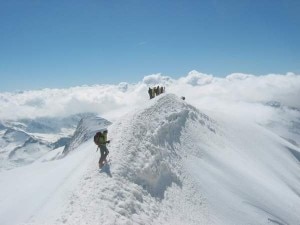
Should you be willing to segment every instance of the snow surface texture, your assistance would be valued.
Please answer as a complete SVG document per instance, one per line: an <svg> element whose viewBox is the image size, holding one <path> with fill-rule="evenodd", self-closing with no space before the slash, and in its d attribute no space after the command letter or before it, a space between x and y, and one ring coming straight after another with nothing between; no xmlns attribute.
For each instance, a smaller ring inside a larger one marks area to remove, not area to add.
<svg viewBox="0 0 300 225"><path fill-rule="evenodd" d="M300 225L300 186L299 147L262 126L247 120L241 120L237 117L221 113L206 114L172 94L163 94L127 114L112 124L108 130L111 143L108 147L110 153L109 162L100 172L96 169L98 159L92 139L83 143L65 158L43 163L37 162L25 167L0 173L0 224L114 224L211 224L222 225L237 224L246 225L281 224Z"/></svg>

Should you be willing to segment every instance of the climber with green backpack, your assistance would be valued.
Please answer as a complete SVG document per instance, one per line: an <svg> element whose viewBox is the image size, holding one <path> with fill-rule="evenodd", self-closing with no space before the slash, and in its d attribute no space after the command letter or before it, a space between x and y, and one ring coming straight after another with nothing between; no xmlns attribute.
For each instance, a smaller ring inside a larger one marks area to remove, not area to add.
<svg viewBox="0 0 300 225"><path fill-rule="evenodd" d="M109 142L111 141L107 140L107 130L106 130L102 132L101 131L97 132L95 136L94 137L94 141L95 143L100 149L101 156L99 160L99 168L101 169L106 162L106 158L109 153L109 152L106 146L107 143L111 143ZM97 149L98 151L98 148Z"/></svg>

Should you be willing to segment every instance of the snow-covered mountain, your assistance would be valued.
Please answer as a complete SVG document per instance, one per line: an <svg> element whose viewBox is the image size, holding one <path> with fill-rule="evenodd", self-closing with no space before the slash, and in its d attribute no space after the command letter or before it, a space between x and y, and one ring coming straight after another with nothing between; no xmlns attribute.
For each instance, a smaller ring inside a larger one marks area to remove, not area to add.
<svg viewBox="0 0 300 225"><path fill-rule="evenodd" d="M46 117L31 119L20 119L15 121L9 120L1 121L0 126L0 169L10 169L19 166L26 165L35 161L45 154L52 150L69 145L72 137L77 125L82 118L91 117L95 115L90 113L83 114L77 114L62 118Z"/></svg>
<svg viewBox="0 0 300 225"><path fill-rule="evenodd" d="M36 162L26 167L0 172L0 224L11 224L157 224L187 224L228 225L235 224L248 225L279 224L300 225L300 181L299 146L287 140L291 130L285 132L286 138L281 134L287 127L283 126L279 129L270 129L269 124L259 123L221 112L204 110L195 107L172 94L163 94L131 111L108 127L109 138L111 142L108 147L110 152L109 163L99 172L97 168L98 153L91 137L86 141L83 128L74 142L72 154L58 160ZM89 119L90 122L83 122L77 127L88 127L95 122ZM43 158L51 158L56 150L47 154ZM98 125L87 130L87 134L96 129ZM299 118L299 112L294 111L294 118ZM277 128L284 122L276 120ZM100 122L99 129L103 129ZM281 130L280 134L275 131Z"/></svg>
<svg viewBox="0 0 300 225"><path fill-rule="evenodd" d="M81 144L87 141L95 135L98 131L102 131L106 130L109 125L112 123L103 118L96 116L86 116L81 119L69 143L65 145L65 147L63 151L63 156L67 155L69 152L75 149Z"/></svg>

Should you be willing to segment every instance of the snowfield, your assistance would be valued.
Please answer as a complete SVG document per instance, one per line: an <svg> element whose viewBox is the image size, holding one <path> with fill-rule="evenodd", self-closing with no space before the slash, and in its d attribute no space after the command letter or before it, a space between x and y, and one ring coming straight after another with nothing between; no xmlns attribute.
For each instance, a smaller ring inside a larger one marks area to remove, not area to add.
<svg viewBox="0 0 300 225"><path fill-rule="evenodd" d="M173 94L162 94L154 99L146 102L116 121L107 128L111 142L108 146L110 153L108 157L109 162L100 172L97 168L99 156L92 138L86 139L78 138L74 148L64 157L57 160L50 160L64 153L62 148L51 151L41 159L31 164L0 173L0 225L81 224L125 224L148 224L227 225L300 225L300 149L296 142L289 141L265 126L236 116L194 107ZM90 125L89 133L97 129L87 122L83 126L79 126L81 131ZM82 136L82 132L76 131Z"/></svg>

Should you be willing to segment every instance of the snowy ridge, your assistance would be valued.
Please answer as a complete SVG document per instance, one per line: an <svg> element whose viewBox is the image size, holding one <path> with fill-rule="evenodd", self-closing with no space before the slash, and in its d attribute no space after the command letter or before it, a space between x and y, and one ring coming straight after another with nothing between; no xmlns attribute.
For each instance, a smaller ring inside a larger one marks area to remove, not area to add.
<svg viewBox="0 0 300 225"><path fill-rule="evenodd" d="M121 153L117 154L122 156L119 170L121 174L144 188L154 197L163 198L165 192L168 186L174 182L180 185L180 161L186 156L186 152L182 148L181 134L184 133L188 123L198 123L202 125L201 129L205 133L215 133L215 125L210 118L193 107L183 102L173 95L170 95L157 100L154 105L135 113L115 126L119 127L117 131L113 136L124 140L115 147ZM128 166L128 162L131 162Z"/></svg>
<svg viewBox="0 0 300 225"><path fill-rule="evenodd" d="M159 97L138 111L127 115L112 125L109 129L109 134L112 139L109 149L111 153L111 165L105 168L103 173L91 172L92 176L87 174L87 179L83 180L73 197L75 202L70 208L63 220L68 224L96 224L101 221L101 224L150 224L154 223L165 224L196 224L200 222L207 225L209 220L206 207L201 195L190 181L185 181L182 171L182 158L185 154L181 155L180 142L181 133L188 122L195 121L199 122L206 133L214 133L214 124L208 117L189 105L183 102L173 95ZM196 211L187 210L196 207ZM180 208L183 214L177 214ZM84 209L85 215L79 212ZM169 211L171 207L175 211ZM94 205L89 208L89 204Z"/></svg>
<svg viewBox="0 0 300 225"><path fill-rule="evenodd" d="M96 132L104 130L112 123L100 117L94 115L90 115L82 118L79 123L70 141L65 147L63 151L63 155L65 156L66 155L71 151L75 149L81 144L85 142L95 135Z"/></svg>
<svg viewBox="0 0 300 225"><path fill-rule="evenodd" d="M111 164L100 175L91 168L74 193L72 203L61 220L68 224L176 224L280 224L299 224L300 217L295 209L300 208L300 177L299 162L288 149L299 152L299 148L290 144L283 139L260 126L236 121L234 119L218 117L213 120L192 106L182 101L174 95L164 95L146 104L144 108L127 115L109 128L109 133L112 138L112 142L109 148L111 156Z"/></svg>

